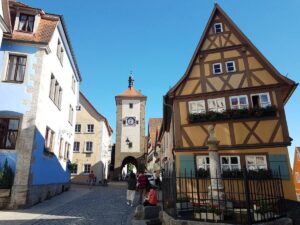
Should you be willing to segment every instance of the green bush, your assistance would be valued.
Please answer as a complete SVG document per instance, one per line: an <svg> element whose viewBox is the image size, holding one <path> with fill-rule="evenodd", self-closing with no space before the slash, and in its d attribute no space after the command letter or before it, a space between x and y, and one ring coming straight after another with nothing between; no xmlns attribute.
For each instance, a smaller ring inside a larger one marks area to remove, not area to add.
<svg viewBox="0 0 300 225"><path fill-rule="evenodd" d="M8 162L6 158L3 168L0 171L0 188L4 189L12 187L14 178L14 174L12 169L8 164Z"/></svg>

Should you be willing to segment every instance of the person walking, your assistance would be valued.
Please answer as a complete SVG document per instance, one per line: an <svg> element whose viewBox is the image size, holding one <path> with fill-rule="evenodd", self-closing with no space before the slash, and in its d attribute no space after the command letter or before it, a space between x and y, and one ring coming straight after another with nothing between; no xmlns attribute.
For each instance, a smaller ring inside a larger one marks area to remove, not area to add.
<svg viewBox="0 0 300 225"><path fill-rule="evenodd" d="M131 172L127 181L128 186L127 191L127 205L131 205L133 208L133 204L135 195L136 186L137 182L136 175L132 172Z"/></svg>
<svg viewBox="0 0 300 225"><path fill-rule="evenodd" d="M143 202L144 197L146 193L147 182L147 178L144 174L144 171L140 171L138 178L138 187L137 187L139 194L139 203L142 204Z"/></svg>

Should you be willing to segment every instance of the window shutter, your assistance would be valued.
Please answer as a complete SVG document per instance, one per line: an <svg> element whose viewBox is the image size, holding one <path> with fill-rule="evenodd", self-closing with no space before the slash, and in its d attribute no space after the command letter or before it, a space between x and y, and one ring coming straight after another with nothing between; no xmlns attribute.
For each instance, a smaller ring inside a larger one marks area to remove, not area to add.
<svg viewBox="0 0 300 225"><path fill-rule="evenodd" d="M180 176L185 176L185 174L186 172L186 176L189 177L191 176L191 172L193 177L195 176L195 172L194 157L193 155L183 155L181 156L180 157Z"/></svg>
<svg viewBox="0 0 300 225"><path fill-rule="evenodd" d="M287 161L286 155L269 155L269 161L270 169L276 173L278 173L280 168L281 179L289 179L290 174L289 173L289 165Z"/></svg>

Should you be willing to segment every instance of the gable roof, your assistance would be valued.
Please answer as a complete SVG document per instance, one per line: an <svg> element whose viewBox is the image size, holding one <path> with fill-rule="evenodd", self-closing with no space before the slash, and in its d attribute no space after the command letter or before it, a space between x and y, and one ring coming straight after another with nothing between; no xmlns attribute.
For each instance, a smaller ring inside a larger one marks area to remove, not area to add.
<svg viewBox="0 0 300 225"><path fill-rule="evenodd" d="M99 113L91 103L84 95L81 91L80 94L80 98L84 99L85 101L90 107L104 122L108 131L109 135L111 136L113 132L113 130L110 125L106 117Z"/></svg>
<svg viewBox="0 0 300 225"><path fill-rule="evenodd" d="M236 31L239 36L239 37L244 43L244 44L249 46L256 54L259 59L263 61L282 82L290 86L291 86L290 91L285 97L284 100L285 104L286 103L291 95L294 91L298 84L295 83L295 82L279 73L277 69L271 64L255 46L247 37L237 26L231 19L222 9L217 3L216 3L211 14L204 31L199 42L193 55L186 70L186 71L182 77L167 93L168 96L173 96L175 92L180 85L188 76L190 72L194 62L195 61L198 54L200 53L206 37L213 21L218 12L233 28L235 32Z"/></svg>

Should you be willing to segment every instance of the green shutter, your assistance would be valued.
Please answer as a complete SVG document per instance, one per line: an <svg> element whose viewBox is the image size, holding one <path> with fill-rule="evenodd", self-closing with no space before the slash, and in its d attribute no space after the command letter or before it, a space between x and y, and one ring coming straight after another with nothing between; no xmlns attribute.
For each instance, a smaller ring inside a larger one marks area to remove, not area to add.
<svg viewBox="0 0 300 225"><path fill-rule="evenodd" d="M289 179L290 175L289 170L289 166L286 155L269 155L269 161L270 169L276 173L278 173L280 168L281 179Z"/></svg>
<svg viewBox="0 0 300 225"><path fill-rule="evenodd" d="M187 177L193 176L195 175L195 165L194 156L192 155L184 155L180 156L180 176L185 176L185 173Z"/></svg>

